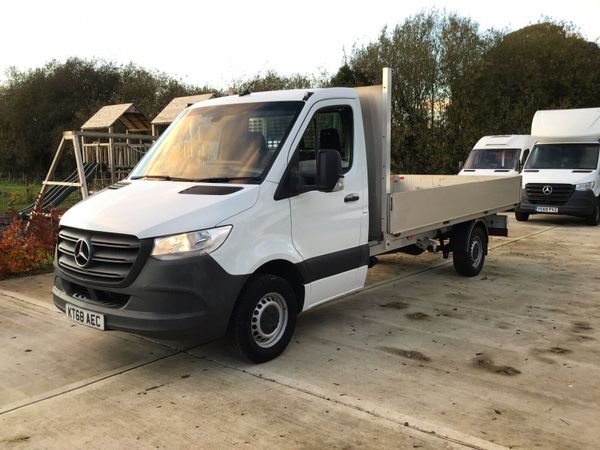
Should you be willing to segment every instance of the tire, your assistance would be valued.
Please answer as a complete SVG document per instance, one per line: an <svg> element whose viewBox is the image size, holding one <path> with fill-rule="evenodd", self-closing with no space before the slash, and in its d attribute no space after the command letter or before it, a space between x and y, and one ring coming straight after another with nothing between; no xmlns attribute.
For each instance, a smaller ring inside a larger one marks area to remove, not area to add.
<svg viewBox="0 0 600 450"><path fill-rule="evenodd" d="M478 275L482 270L485 260L485 256L487 248L487 235L484 229L479 226L472 226L470 224L463 226L459 226L454 230L454 234L452 238L453 264L456 272L462 275L470 277Z"/></svg>
<svg viewBox="0 0 600 450"><path fill-rule="evenodd" d="M520 222L527 221L529 218L529 213L515 211L515 217L517 221L522 221Z"/></svg>
<svg viewBox="0 0 600 450"><path fill-rule="evenodd" d="M588 216L587 216L585 221L587 225L594 226L598 225L600 222L600 201L599 201L596 206L592 215Z"/></svg>
<svg viewBox="0 0 600 450"><path fill-rule="evenodd" d="M287 347L295 328L297 313L297 300L293 289L286 280L278 276L267 274L260 274L252 279L244 289L241 294L232 314L228 334L229 344L233 352L254 363L266 362L279 356Z"/></svg>

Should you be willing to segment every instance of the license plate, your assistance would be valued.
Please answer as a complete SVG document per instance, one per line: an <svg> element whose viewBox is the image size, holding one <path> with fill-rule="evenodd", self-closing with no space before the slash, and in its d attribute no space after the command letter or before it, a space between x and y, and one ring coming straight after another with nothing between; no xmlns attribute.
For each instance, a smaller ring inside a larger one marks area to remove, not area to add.
<svg viewBox="0 0 600 450"><path fill-rule="evenodd" d="M65 311L67 318L80 324L90 327L98 329L103 330L105 329L104 320L104 315L86 310L69 304L67 302L66 306Z"/></svg>
<svg viewBox="0 0 600 450"><path fill-rule="evenodd" d="M558 207L551 207L539 206L537 207L536 208L536 212L543 213L558 213Z"/></svg>

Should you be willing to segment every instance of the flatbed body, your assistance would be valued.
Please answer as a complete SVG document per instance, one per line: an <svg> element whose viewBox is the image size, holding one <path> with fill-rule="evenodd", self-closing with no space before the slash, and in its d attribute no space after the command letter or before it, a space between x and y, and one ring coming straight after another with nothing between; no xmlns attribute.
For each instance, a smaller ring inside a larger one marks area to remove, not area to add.
<svg viewBox="0 0 600 450"><path fill-rule="evenodd" d="M384 68L383 85L355 88L360 100L363 120L369 179L369 240L371 256L389 252L414 244L416 239L434 237L440 233L444 233L453 225L484 218L513 208L519 204L521 179L520 175L504 177L488 176L462 177L455 175L390 174L391 162L391 70Z"/></svg>

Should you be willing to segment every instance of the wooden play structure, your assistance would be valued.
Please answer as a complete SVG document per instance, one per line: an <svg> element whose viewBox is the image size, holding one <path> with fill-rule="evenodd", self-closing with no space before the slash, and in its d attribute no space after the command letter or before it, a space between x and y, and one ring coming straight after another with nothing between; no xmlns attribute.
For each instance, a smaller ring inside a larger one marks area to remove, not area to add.
<svg viewBox="0 0 600 450"><path fill-rule="evenodd" d="M197 95L174 98L151 122L133 103L110 105L104 106L83 124L80 131L65 131L63 135L35 203L20 211L22 217L28 216L41 201L40 207L44 211L57 206L75 190L79 190L83 200L92 193L102 189L126 177L153 144L157 138L179 114L184 109L191 104L212 98L214 94ZM75 170L62 180L55 180L59 166L68 156L70 151L75 163Z"/></svg>
<svg viewBox="0 0 600 450"><path fill-rule="evenodd" d="M84 123L80 131L65 131L61 140L44 181L36 202L20 212L22 217L28 215L41 200L41 210L57 206L75 190L80 190L81 198L85 199L92 193L118 181L126 176L155 141L156 137L150 134L151 126L149 119L132 103L105 106ZM54 180L61 161L68 157L71 150L76 169L66 179Z"/></svg>
<svg viewBox="0 0 600 450"><path fill-rule="evenodd" d="M185 108L195 103L213 98L215 94L209 93L207 94L203 94L190 96L178 97L172 100L167 105L151 122L152 128L152 134L158 136L166 129Z"/></svg>

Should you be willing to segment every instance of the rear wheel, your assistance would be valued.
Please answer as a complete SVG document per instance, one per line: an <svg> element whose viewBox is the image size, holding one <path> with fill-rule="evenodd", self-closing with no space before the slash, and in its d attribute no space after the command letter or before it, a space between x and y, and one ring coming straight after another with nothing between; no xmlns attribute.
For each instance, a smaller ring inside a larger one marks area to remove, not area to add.
<svg viewBox="0 0 600 450"><path fill-rule="evenodd" d="M455 269L459 274L470 277L478 275L483 268L487 246L487 235L483 228L479 226L458 226L454 231L452 239L453 262Z"/></svg>
<svg viewBox="0 0 600 450"><path fill-rule="evenodd" d="M599 224L600 222L600 201L597 203L595 208L593 214L587 217L586 218L586 224L591 226L595 226Z"/></svg>
<svg viewBox="0 0 600 450"><path fill-rule="evenodd" d="M282 353L288 345L295 327L297 312L297 302L293 289L285 279L274 275L266 274L260 274L251 280L243 291L233 312L228 333L229 342L233 351L253 362L260 363L273 359Z"/></svg>
<svg viewBox="0 0 600 450"><path fill-rule="evenodd" d="M529 217L529 213L515 211L515 217L517 221L527 221Z"/></svg>

